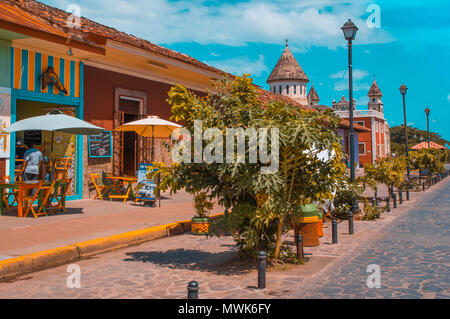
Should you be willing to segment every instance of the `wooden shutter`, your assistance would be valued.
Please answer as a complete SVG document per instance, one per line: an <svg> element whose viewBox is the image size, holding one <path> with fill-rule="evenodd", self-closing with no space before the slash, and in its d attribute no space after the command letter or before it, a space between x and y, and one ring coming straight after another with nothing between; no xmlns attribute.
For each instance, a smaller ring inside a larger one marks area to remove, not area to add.
<svg viewBox="0 0 450 319"><path fill-rule="evenodd" d="M124 132L113 131L113 174L116 176L123 176L123 167L124 145L123 146L124 139ZM114 112L114 129L124 124L124 112L120 111L116 111L118 112Z"/></svg>

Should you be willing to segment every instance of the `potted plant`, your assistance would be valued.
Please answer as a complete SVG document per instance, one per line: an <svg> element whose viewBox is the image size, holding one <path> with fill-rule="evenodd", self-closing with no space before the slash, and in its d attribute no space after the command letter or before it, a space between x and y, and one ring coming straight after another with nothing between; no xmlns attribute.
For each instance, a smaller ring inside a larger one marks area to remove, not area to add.
<svg viewBox="0 0 450 319"><path fill-rule="evenodd" d="M194 195L194 207L196 214L191 220L191 232L194 234L208 234L209 232L210 220L209 215L214 205L210 200L208 200L206 192L201 192Z"/></svg>

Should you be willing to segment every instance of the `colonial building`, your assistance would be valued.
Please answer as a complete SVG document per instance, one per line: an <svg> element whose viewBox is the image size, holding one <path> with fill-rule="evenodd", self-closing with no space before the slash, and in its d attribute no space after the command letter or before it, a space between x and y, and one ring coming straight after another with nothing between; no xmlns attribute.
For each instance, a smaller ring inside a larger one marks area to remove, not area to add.
<svg viewBox="0 0 450 319"><path fill-rule="evenodd" d="M293 103L297 103L301 107L318 111L324 111L330 107L319 104L320 98L312 84L308 94L306 86L309 81L309 79L290 50L286 40L286 46L282 54L271 73L266 82L269 84L271 92L290 99ZM342 145L344 152L348 155L350 150L349 143L349 128L350 124L348 120L344 118L341 121L340 126L337 132L342 138ZM354 125L355 137L355 143L358 143L358 135L362 133L366 134L370 134L370 128L356 124ZM348 107L348 100L346 105L344 100L339 106L343 110ZM355 147L354 158L358 158L358 148ZM347 160L350 158L347 155Z"/></svg>
<svg viewBox="0 0 450 319"><path fill-rule="evenodd" d="M354 107L353 110L354 124L366 127L372 130L369 132L363 132L359 133L358 142L359 164L362 168L366 163L372 163L378 158L384 158L390 155L390 143L389 126L384 116L383 107L383 103L381 100L382 94L374 78L374 80L368 93L369 101L367 110L356 110L355 103L353 103ZM349 119L349 101L343 96L339 102L333 101L332 108L337 115L344 119Z"/></svg>

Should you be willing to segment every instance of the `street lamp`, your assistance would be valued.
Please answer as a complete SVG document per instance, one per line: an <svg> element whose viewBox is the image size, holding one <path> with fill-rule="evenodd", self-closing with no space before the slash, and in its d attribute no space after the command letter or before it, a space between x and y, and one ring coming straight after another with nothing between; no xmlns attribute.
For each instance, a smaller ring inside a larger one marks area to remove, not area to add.
<svg viewBox="0 0 450 319"><path fill-rule="evenodd" d="M408 181L410 178L410 163L408 147L408 140L407 125L406 114L405 97L407 90L408 89L404 83L400 86L399 90L402 95L403 99L403 104L404 122L405 142L406 155L407 159L407 173ZM409 189L407 189L406 192L407 200L409 200Z"/></svg>
<svg viewBox="0 0 450 319"><path fill-rule="evenodd" d="M348 42L348 51L349 85L349 102L350 124L350 136L349 134L350 142L350 178L351 182L355 181L355 161L354 156L355 144L354 139L353 116L353 98L352 63L352 42L355 38L358 29L354 23L349 18L348 21L343 25L342 29L345 38ZM359 211L358 204L354 201L352 204L352 209L353 213Z"/></svg>
<svg viewBox="0 0 450 319"><path fill-rule="evenodd" d="M427 118L427 135L428 145L428 149L430 149L430 142L429 127L429 119L430 109L426 108L425 111Z"/></svg>

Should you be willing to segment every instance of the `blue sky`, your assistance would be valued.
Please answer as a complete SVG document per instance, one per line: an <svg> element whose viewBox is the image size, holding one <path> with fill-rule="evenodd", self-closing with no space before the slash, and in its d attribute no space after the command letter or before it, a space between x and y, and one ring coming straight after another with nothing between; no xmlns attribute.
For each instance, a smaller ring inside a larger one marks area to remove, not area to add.
<svg viewBox="0 0 450 319"><path fill-rule="evenodd" d="M385 116L391 126L403 124L402 98L398 88L404 82L409 88L406 98L408 124L426 130L425 107L430 108L430 129L450 140L449 110L450 104L450 21L448 17L450 2L446 0L373 1L307 0L256 0L236 1L214 0L108 0L88 1L44 0L45 3L66 10L69 4L75 3L81 6L81 15L117 29L146 39L152 42L187 54L197 59L235 74L252 73L255 83L267 89L266 80L284 48L285 39L289 39L289 47L310 79L308 89L313 82L322 104L331 105L333 99L338 100L344 95L348 98L348 82L346 78L347 60L346 42L340 28L349 17L360 28L353 45L354 95L359 109L367 107L367 94L374 76L383 94ZM374 10L367 11L371 4L376 4L380 11L380 28L370 28L366 21L373 16Z"/></svg>

